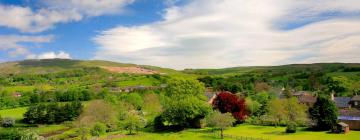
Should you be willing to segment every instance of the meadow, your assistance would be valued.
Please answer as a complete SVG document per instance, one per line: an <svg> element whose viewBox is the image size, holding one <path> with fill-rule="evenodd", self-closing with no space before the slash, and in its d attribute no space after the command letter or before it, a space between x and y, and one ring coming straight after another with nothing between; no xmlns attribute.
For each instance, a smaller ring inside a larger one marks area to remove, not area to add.
<svg viewBox="0 0 360 140"><path fill-rule="evenodd" d="M225 130L224 134L230 135L238 137L242 137L261 138L265 140L286 140L290 139L295 140L317 140L321 139L332 140L354 140L360 138L360 131L351 131L346 134L332 134L325 131L308 131L304 128L298 128L298 132L293 134L284 133L285 127L263 126L259 126L247 124L241 124L234 127L232 127L226 130ZM146 130L140 131L135 135L127 135L127 131L120 131L106 134L100 137L102 138L113 137L118 139L116 140L146 140L150 139L165 140L205 140L211 140L220 139L217 131L213 132L210 128L204 128L202 129L188 129L178 132L150 132ZM56 125L40 125L36 127L32 128L41 135L45 135L57 132L68 128L63 124L58 124ZM0 115L4 117L13 117L18 120L22 119L22 115L27 109L24 107L12 109L0 110ZM225 137L225 140L232 139L228 137ZM71 129L66 132L74 132Z"/></svg>

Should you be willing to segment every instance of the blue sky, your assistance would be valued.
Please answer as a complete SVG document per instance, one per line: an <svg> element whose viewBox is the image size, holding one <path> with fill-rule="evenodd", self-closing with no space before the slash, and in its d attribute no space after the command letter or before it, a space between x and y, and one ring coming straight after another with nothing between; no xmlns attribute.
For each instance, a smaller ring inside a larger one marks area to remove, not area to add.
<svg viewBox="0 0 360 140"><path fill-rule="evenodd" d="M277 65L293 63L341 62L360 62L360 3L355 0L330 1L326 0L303 1L289 0L264 1L258 0L241 1L235 0L109 0L103 1L87 0L0 0L0 62L27 59L61 58L82 59L98 59L129 63L152 65L179 69L188 68L212 68L257 65Z"/></svg>

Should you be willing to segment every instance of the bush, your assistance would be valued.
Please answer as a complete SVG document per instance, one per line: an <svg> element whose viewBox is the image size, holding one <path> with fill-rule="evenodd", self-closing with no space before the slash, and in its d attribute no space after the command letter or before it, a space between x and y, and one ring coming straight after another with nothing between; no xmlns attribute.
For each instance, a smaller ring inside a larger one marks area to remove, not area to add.
<svg viewBox="0 0 360 140"><path fill-rule="evenodd" d="M155 116L154 123L154 127L155 131L159 131L164 130L165 126L163 122L163 120L161 116L157 116L156 118Z"/></svg>
<svg viewBox="0 0 360 140"><path fill-rule="evenodd" d="M106 128L105 124L97 122L90 131L90 132L92 136L96 136L99 137L100 135L105 133L106 132Z"/></svg>
<svg viewBox="0 0 360 140"><path fill-rule="evenodd" d="M17 129L4 129L0 131L0 139L3 140L43 140L44 138L40 136L36 133L32 131L28 130L24 131Z"/></svg>
<svg viewBox="0 0 360 140"><path fill-rule="evenodd" d="M297 126L295 122L291 122L287 125L286 129L286 133L295 133L296 131Z"/></svg>
<svg viewBox="0 0 360 140"><path fill-rule="evenodd" d="M1 139L10 140L20 139L21 138L20 131L19 133L17 129L2 129L0 132L0 137Z"/></svg>
<svg viewBox="0 0 360 140"><path fill-rule="evenodd" d="M15 119L11 118L3 118L1 121L1 125L4 127L11 127L15 125Z"/></svg>

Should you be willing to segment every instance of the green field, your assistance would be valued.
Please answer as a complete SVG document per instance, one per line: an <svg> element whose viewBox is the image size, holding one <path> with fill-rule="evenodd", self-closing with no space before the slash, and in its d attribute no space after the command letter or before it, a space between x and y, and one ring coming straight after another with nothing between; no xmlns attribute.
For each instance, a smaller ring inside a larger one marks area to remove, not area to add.
<svg viewBox="0 0 360 140"><path fill-rule="evenodd" d="M239 137L245 137L260 138L272 140L341 140L355 140L360 138L360 131L351 131L347 134L330 134L324 131L318 132L308 131L302 130L298 130L298 132L294 134L288 134L284 133L286 127L277 127L277 128L270 126L258 126L242 124L236 127L231 128L225 131L225 135L226 134ZM208 131L208 129L191 129L175 133L176 132L166 133L155 133L141 132L136 135L126 135L117 139L120 140L126 139L137 140L146 140L150 139L165 140L171 139L172 140L198 140L219 139L219 137L215 137L213 133ZM232 139L230 138L224 138L227 139Z"/></svg>
<svg viewBox="0 0 360 140"><path fill-rule="evenodd" d="M22 107L18 108L10 109L0 110L0 115L3 117L7 117L14 118L18 120L23 118L23 115L26 111L27 107Z"/></svg>

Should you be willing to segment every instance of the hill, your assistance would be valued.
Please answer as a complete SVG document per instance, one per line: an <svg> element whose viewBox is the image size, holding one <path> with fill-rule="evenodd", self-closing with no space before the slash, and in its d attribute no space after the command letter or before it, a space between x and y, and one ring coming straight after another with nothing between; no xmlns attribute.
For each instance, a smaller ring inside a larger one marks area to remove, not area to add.
<svg viewBox="0 0 360 140"><path fill-rule="evenodd" d="M60 59L45 59L37 60L27 60L11 62L1 63L0 66L0 74L40 74L53 73L71 70L83 68L89 68L93 67L102 68L113 72L126 73L152 74L155 73L176 73L175 70L168 69L152 66L140 65L124 63L118 63L109 61L97 60L82 60Z"/></svg>
<svg viewBox="0 0 360 140"><path fill-rule="evenodd" d="M216 69L187 69L183 70L184 73L202 75L234 75L243 74L251 72L270 72L291 71L301 72L306 71L324 71L328 72L343 71L347 72L360 71L360 63L316 63L312 64L294 64L275 66L259 66L237 67L226 68Z"/></svg>

